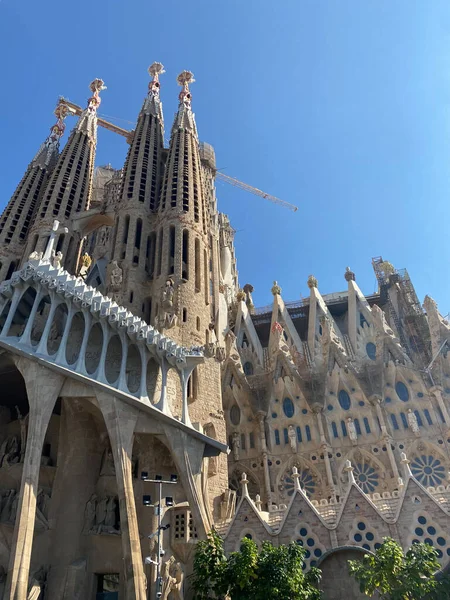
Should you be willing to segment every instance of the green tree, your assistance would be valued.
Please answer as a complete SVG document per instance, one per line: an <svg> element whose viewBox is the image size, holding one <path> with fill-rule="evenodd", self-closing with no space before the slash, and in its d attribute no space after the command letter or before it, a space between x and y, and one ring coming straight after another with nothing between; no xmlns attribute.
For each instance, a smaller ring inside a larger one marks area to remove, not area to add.
<svg viewBox="0 0 450 600"><path fill-rule="evenodd" d="M437 581L434 576L435 572L440 568L436 550L428 544L420 543L415 544L405 553L399 544L391 538L385 538L383 544L374 554L365 554L362 560L349 561L349 573L360 583L360 590L368 596L378 592L382 600L419 600L423 598L435 600L443 600L450 598L447 581Z"/></svg>
<svg viewBox="0 0 450 600"><path fill-rule="evenodd" d="M320 600L323 596L316 586L320 580L320 569L311 568L305 575L303 568L305 550L296 543L275 547L268 542L264 542L260 551L254 541L244 538L239 551L226 556L223 547L223 539L213 531L208 536L207 540L199 542L196 547L192 580L195 600L222 600L226 597L235 600Z"/></svg>

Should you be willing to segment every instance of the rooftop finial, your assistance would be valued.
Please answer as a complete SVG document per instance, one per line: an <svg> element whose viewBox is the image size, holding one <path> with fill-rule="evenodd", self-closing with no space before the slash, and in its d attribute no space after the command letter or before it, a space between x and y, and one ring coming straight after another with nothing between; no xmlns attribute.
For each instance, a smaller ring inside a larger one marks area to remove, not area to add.
<svg viewBox="0 0 450 600"><path fill-rule="evenodd" d="M101 101L99 94L100 91L107 89L102 79L96 78L90 84L90 88L93 94L88 100L88 109L91 113L95 113L100 105Z"/></svg>
<svg viewBox="0 0 450 600"><path fill-rule="evenodd" d="M56 107L54 113L57 118L56 124L51 127L51 133L49 137L49 141L53 142L57 142L61 138L64 133L66 127L64 121L65 117L69 114L70 110L64 100L60 98Z"/></svg>
<svg viewBox="0 0 450 600"><path fill-rule="evenodd" d="M155 62L148 68L148 72L152 78L152 81L148 84L149 94L153 94L153 96L159 96L160 85L159 80L159 76L165 72L164 66L159 62Z"/></svg>
<svg viewBox="0 0 450 600"><path fill-rule="evenodd" d="M184 70L180 73L177 78L177 83L184 89L180 92L179 97L180 103L184 103L185 107L190 107L191 103L191 94L189 88L189 84L195 82L194 76L192 72Z"/></svg>
<svg viewBox="0 0 450 600"><path fill-rule="evenodd" d="M355 281L355 273L351 271L350 267L347 266L346 269L345 274L344 276L347 282L351 281Z"/></svg>

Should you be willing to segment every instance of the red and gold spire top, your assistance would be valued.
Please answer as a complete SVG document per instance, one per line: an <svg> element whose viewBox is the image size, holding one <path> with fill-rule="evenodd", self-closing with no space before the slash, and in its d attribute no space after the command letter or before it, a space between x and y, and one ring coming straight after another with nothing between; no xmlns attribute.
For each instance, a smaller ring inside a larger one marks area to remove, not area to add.
<svg viewBox="0 0 450 600"><path fill-rule="evenodd" d="M102 79L96 78L90 84L90 88L93 94L88 100L88 109L91 113L96 112L101 103L101 99L99 95L100 91L107 89Z"/></svg>
<svg viewBox="0 0 450 600"><path fill-rule="evenodd" d="M88 105L81 115L76 128L77 131L87 134L92 143L96 144L97 134L97 110L101 103L101 99L99 93L103 90L107 89L102 79L96 78L91 82L89 87L92 92L92 96L88 100Z"/></svg>
<svg viewBox="0 0 450 600"><path fill-rule="evenodd" d="M191 100L192 98L189 87L190 84L195 82L194 76L192 72L185 70L180 73L177 78L177 83L183 88L179 95L179 99L180 103L184 104L187 108L191 108Z"/></svg>
<svg viewBox="0 0 450 600"><path fill-rule="evenodd" d="M51 163L52 159L56 160L59 148L59 143L65 131L65 125L64 120L70 112L69 107L65 104L64 100L60 98L56 107L54 113L57 118L57 122L50 128L50 133L46 140L42 145L32 162L33 166L38 166L42 168L47 167Z"/></svg>
<svg viewBox="0 0 450 600"><path fill-rule="evenodd" d="M148 85L149 95L152 95L154 97L159 97L160 87L159 76L166 72L165 71L164 66L159 62L155 62L148 68L148 72L152 78L151 82Z"/></svg>

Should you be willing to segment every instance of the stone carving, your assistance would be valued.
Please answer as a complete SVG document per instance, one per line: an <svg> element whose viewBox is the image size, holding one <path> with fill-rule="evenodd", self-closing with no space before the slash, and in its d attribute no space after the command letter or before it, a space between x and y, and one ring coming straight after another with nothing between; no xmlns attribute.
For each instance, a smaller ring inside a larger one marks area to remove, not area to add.
<svg viewBox="0 0 450 600"><path fill-rule="evenodd" d="M25 453L27 436L27 427L28 419L29 415L27 414L24 418L22 415L17 405L15 407L20 426L20 433L21 437L20 444L20 462L23 462Z"/></svg>
<svg viewBox="0 0 450 600"><path fill-rule="evenodd" d="M34 251L28 256L29 260L42 260L43 254L43 252L40 252Z"/></svg>
<svg viewBox="0 0 450 600"><path fill-rule="evenodd" d="M81 258L81 262L80 271L79 273L81 277L85 278L90 267L92 262L91 258L87 252L85 252Z"/></svg>
<svg viewBox="0 0 450 600"><path fill-rule="evenodd" d="M281 295L282 290L280 286L278 284L276 280L273 283L273 288L272 286L271 291L274 296L279 295Z"/></svg>
<svg viewBox="0 0 450 600"><path fill-rule="evenodd" d="M351 281L355 281L355 273L350 270L350 266L349 268L347 265L345 274L344 276L347 282Z"/></svg>
<svg viewBox="0 0 450 600"><path fill-rule="evenodd" d="M244 301L246 296L244 291L242 290L244 289L239 289L236 295L236 298L238 302Z"/></svg>
<svg viewBox="0 0 450 600"><path fill-rule="evenodd" d="M100 498L94 493L88 501L85 508L83 530L83 534L120 534L120 529L117 517L117 498L113 496L107 496Z"/></svg>
<svg viewBox="0 0 450 600"><path fill-rule="evenodd" d="M235 461L239 460L240 446L240 437L239 433L235 432L234 432L232 436L232 442L233 456Z"/></svg>
<svg viewBox="0 0 450 600"><path fill-rule="evenodd" d="M57 269L61 269L62 265L63 254L59 251L55 253L55 251L52 251L51 260L52 266Z"/></svg>
<svg viewBox="0 0 450 600"><path fill-rule="evenodd" d="M313 275L309 275L307 282L307 284L310 289L319 287L318 286L318 281Z"/></svg>
<svg viewBox="0 0 450 600"><path fill-rule="evenodd" d="M114 260L108 265L107 274L107 279L108 291L112 296L113 299L116 300L120 291L121 291L123 280L123 271L116 260Z"/></svg>
<svg viewBox="0 0 450 600"><path fill-rule="evenodd" d="M46 585L47 573L46 568L41 568L29 577L29 582L28 589L27 600L42 600L44 597L44 593Z"/></svg>
<svg viewBox="0 0 450 600"><path fill-rule="evenodd" d="M175 289L173 280L169 278L161 292L159 310L155 320L158 330L171 329L177 324L177 317L175 313L174 299Z"/></svg>
<svg viewBox="0 0 450 600"><path fill-rule="evenodd" d="M0 448L0 467L7 465L15 464L20 462L20 444L18 440L17 436L11 436L5 440Z"/></svg>
<svg viewBox="0 0 450 600"><path fill-rule="evenodd" d="M417 418L412 409L409 409L407 414L407 418L408 424L413 433L417 436L420 436L420 431L418 423Z"/></svg>
<svg viewBox="0 0 450 600"><path fill-rule="evenodd" d="M358 438L356 428L353 420L350 416L347 419L347 424L348 434L351 441L353 445L357 445Z"/></svg>
<svg viewBox="0 0 450 600"><path fill-rule="evenodd" d="M183 590L184 573L180 563L172 556L168 560L162 563L161 572L163 584L162 585L162 600L168 600L170 594L172 600L183 600L184 597Z"/></svg>
<svg viewBox="0 0 450 600"><path fill-rule="evenodd" d="M294 427L291 425L289 425L288 430L289 442L292 450L295 454L297 451L297 442L296 433Z"/></svg>
<svg viewBox="0 0 450 600"><path fill-rule="evenodd" d="M243 290L246 296L245 302L250 314L253 314L255 309L254 308L253 300L251 295L254 290L254 287L250 284L245 284Z"/></svg>
<svg viewBox="0 0 450 600"><path fill-rule="evenodd" d="M113 476L115 475L115 471L114 460L112 450L110 445L105 449L103 454L100 472L100 476L104 475Z"/></svg>

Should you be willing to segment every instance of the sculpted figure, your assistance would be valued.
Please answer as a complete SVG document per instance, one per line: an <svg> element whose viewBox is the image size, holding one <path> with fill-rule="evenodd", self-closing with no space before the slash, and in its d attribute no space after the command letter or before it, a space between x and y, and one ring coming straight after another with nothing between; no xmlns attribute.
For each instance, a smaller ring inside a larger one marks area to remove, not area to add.
<svg viewBox="0 0 450 600"><path fill-rule="evenodd" d="M52 251L52 258L51 263L52 261L52 266L57 269L60 269L62 265L63 254L59 251L55 253L56 252Z"/></svg>
<svg viewBox="0 0 450 600"><path fill-rule="evenodd" d="M96 494L92 494L91 499L87 502L85 510L84 519L83 533L88 534L92 532L94 528L96 521L96 512L97 498Z"/></svg>
<svg viewBox="0 0 450 600"><path fill-rule="evenodd" d="M14 436L8 440L6 451L2 465L3 466L5 462L9 465L18 463L20 459L20 447L18 439L16 436Z"/></svg>
<svg viewBox="0 0 450 600"><path fill-rule="evenodd" d="M348 416L347 421L347 425L348 433L349 437L352 442L353 445L356 445L358 438L356 428L352 418Z"/></svg>
<svg viewBox="0 0 450 600"><path fill-rule="evenodd" d="M121 268L118 264L116 260L111 262L110 281L109 281L111 288L115 291L119 291L123 280L123 272Z"/></svg>
<svg viewBox="0 0 450 600"><path fill-rule="evenodd" d="M114 460L112 450L109 445L105 450L103 454L100 475L115 475L115 471Z"/></svg>
<svg viewBox="0 0 450 600"><path fill-rule="evenodd" d="M177 324L177 318L174 306L174 299L175 289L173 280L169 278L161 292L160 303L158 314L156 317L156 326L160 331L172 328Z"/></svg>
<svg viewBox="0 0 450 600"><path fill-rule="evenodd" d="M297 451L297 442L296 433L294 427L290 424L288 428L288 433L290 445L293 452L296 453Z"/></svg>
<svg viewBox="0 0 450 600"><path fill-rule="evenodd" d="M29 256L29 260L41 260L43 256L43 252L41 252L33 251Z"/></svg>
<svg viewBox="0 0 450 600"><path fill-rule="evenodd" d="M105 521L105 527L115 529L116 521L116 501L115 497L109 497L107 500L107 509Z"/></svg>
<svg viewBox="0 0 450 600"><path fill-rule="evenodd" d="M420 431L418 423L417 418L412 409L409 409L408 412L407 416L408 424L413 433L417 436L420 435Z"/></svg>
<svg viewBox="0 0 450 600"><path fill-rule="evenodd" d="M232 436L233 456L235 461L239 460L240 441L240 437L239 433L235 432L234 432Z"/></svg>
<svg viewBox="0 0 450 600"><path fill-rule="evenodd" d="M184 574L180 563L176 561L172 555L170 559L162 563L161 572L163 582L162 591L162 600L168 600L170 594L172 600L183 600L184 596L182 591L183 586Z"/></svg>
<svg viewBox="0 0 450 600"><path fill-rule="evenodd" d="M97 502L96 509L96 523L97 533L101 532L102 527L105 523L107 512L107 508L108 500L106 497L101 499Z"/></svg>

